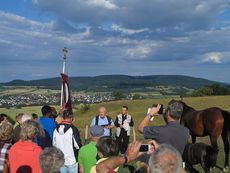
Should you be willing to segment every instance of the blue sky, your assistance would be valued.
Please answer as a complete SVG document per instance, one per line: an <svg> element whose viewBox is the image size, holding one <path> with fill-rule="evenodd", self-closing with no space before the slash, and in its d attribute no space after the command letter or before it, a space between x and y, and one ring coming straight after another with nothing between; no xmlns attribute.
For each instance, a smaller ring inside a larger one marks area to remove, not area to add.
<svg viewBox="0 0 230 173"><path fill-rule="evenodd" d="M108 74L147 75L170 74L185 75L204 78L212 80L230 83L230 1L221 0L141 0L49 0L2 0L0 4L0 82L6 82L16 79L31 80L45 78L58 77L62 69L63 46L68 48L66 72L69 76L92 76Z"/></svg>

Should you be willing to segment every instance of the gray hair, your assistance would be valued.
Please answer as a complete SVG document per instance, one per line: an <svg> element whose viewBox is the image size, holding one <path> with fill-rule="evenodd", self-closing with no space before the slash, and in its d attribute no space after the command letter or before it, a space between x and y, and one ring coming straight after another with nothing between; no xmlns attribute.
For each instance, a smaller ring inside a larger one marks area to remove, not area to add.
<svg viewBox="0 0 230 173"><path fill-rule="evenodd" d="M106 108L105 107L101 107L97 110L100 112L100 109L104 109L104 110L106 114Z"/></svg>
<svg viewBox="0 0 230 173"><path fill-rule="evenodd" d="M26 120L33 119L33 116L30 114L23 114L21 119L22 123L26 121Z"/></svg>
<svg viewBox="0 0 230 173"><path fill-rule="evenodd" d="M11 141L11 140L13 137L13 125L8 122L3 123L0 127L0 141L5 141L3 142Z"/></svg>
<svg viewBox="0 0 230 173"><path fill-rule="evenodd" d="M39 135L44 136L44 131L41 126L38 122L32 119L29 119L22 123L21 127L21 131L20 136L23 141L31 140L35 140L35 138Z"/></svg>
<svg viewBox="0 0 230 173"><path fill-rule="evenodd" d="M153 173L180 173L182 169L182 160L181 155L175 148L170 145L166 144L161 144L152 154L150 157L149 162L150 172Z"/></svg>
<svg viewBox="0 0 230 173"><path fill-rule="evenodd" d="M46 147L42 152L39 157L40 161L40 167L43 173L57 173L59 172L61 167L63 166L64 162L64 156L63 152L59 149L55 147Z"/></svg>
<svg viewBox="0 0 230 173"><path fill-rule="evenodd" d="M178 120L180 119L183 112L183 107L182 103L179 103L181 102L175 100L171 100L168 104L167 110L168 109L170 113L170 115L173 119Z"/></svg>

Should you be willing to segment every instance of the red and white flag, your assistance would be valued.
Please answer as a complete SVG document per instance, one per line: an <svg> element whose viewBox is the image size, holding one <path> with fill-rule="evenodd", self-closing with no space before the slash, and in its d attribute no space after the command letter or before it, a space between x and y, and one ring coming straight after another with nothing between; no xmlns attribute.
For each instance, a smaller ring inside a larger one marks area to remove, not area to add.
<svg viewBox="0 0 230 173"><path fill-rule="evenodd" d="M68 76L65 74L61 73L62 79L62 86L63 90L61 91L63 91L62 95L63 93L62 97L63 95L62 100L62 110L63 110L67 109L72 111L71 99L70 90Z"/></svg>

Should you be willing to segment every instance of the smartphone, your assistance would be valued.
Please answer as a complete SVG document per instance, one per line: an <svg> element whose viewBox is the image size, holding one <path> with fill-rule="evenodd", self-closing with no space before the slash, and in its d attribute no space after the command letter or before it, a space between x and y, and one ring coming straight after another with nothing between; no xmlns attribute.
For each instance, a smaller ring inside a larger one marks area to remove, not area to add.
<svg viewBox="0 0 230 173"><path fill-rule="evenodd" d="M151 144L142 144L139 150L141 152L147 152L151 150Z"/></svg>
<svg viewBox="0 0 230 173"><path fill-rule="evenodd" d="M161 105L159 112L158 110L158 114L163 114L163 104L159 104ZM158 104L153 104L152 107L157 107Z"/></svg>

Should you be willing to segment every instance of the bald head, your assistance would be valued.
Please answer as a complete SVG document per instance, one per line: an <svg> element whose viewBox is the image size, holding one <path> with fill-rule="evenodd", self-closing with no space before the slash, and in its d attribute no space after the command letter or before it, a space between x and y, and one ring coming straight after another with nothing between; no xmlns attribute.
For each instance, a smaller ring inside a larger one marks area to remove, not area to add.
<svg viewBox="0 0 230 173"><path fill-rule="evenodd" d="M99 110L99 115L102 119L103 118L106 116L106 108L104 107L100 107Z"/></svg>

